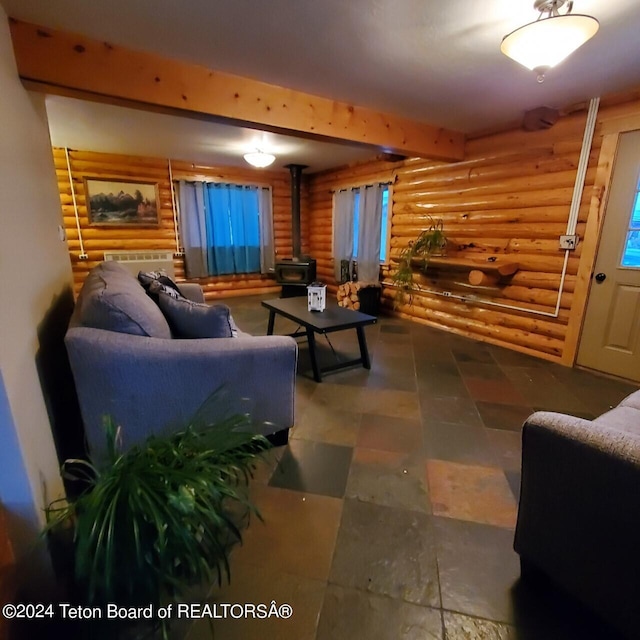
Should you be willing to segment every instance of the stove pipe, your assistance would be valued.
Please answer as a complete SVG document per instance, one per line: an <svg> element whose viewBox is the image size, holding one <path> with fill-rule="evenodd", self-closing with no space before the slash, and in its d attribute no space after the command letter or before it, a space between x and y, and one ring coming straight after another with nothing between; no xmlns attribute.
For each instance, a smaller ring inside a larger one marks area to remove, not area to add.
<svg viewBox="0 0 640 640"><path fill-rule="evenodd" d="M291 181L291 204L292 226L292 250L294 259L301 257L301 239L300 216L301 184L301 178L302 172L308 165L290 164L284 167L290 169Z"/></svg>

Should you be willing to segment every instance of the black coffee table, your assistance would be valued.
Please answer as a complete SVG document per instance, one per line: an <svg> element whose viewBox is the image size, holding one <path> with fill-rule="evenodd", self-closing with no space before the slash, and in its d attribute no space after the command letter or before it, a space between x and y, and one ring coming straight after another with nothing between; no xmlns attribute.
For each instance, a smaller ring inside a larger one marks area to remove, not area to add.
<svg viewBox="0 0 640 640"><path fill-rule="evenodd" d="M378 318L360 312L339 307L334 301L327 301L327 308L322 312L312 312L308 311L307 297L295 297L267 300L262 302L262 306L269 310L268 335L273 334L276 315L281 315L299 324L304 330L297 331L289 335L295 338L305 336L308 342L314 380L318 382L322 381L321 374L361 364L366 370L371 368L364 327L376 323ZM360 358L337 363L320 369L317 361L315 334L323 334L356 328L360 352Z"/></svg>

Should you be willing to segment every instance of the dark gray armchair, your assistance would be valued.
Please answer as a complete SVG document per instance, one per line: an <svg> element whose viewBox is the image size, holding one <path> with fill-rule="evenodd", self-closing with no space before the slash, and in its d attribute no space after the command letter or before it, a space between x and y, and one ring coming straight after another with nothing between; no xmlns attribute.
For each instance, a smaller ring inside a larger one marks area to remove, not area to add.
<svg viewBox="0 0 640 640"><path fill-rule="evenodd" d="M547 412L534 413L523 427L522 482L514 548L520 554L524 577L543 574L595 611L629 637L638 638L640 628L640 390L627 398L617 407L593 421Z"/></svg>

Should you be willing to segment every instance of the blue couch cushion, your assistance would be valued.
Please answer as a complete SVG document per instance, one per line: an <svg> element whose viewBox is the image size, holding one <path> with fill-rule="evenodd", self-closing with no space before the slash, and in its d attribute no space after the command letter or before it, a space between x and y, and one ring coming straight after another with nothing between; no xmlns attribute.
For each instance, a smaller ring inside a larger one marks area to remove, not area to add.
<svg viewBox="0 0 640 640"><path fill-rule="evenodd" d="M126 269L116 262L106 261L91 270L84 283L77 302L77 312L78 323L83 326L136 335L171 339L171 330L158 306L148 297L140 283Z"/></svg>
<svg viewBox="0 0 640 640"><path fill-rule="evenodd" d="M233 337L233 326L229 307L223 304L218 304L210 306L206 304L193 302L182 297L176 298L164 291L158 291L158 304L168 322L175 338L226 338Z"/></svg>

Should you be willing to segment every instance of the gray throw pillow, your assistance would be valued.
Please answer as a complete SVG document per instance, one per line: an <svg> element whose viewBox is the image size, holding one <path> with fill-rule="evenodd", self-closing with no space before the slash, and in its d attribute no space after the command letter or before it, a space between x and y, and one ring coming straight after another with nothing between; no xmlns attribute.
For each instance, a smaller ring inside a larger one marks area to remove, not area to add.
<svg viewBox="0 0 640 640"><path fill-rule="evenodd" d="M228 338L233 336L232 321L228 305L219 304L210 306L203 303L197 303L184 298L176 298L161 290L158 294L158 304L168 322L175 338Z"/></svg>
<svg viewBox="0 0 640 640"><path fill-rule="evenodd" d="M175 299L185 298L182 293L170 286L164 284L157 280L151 282L146 290L151 299L158 303L159 294L164 293Z"/></svg>
<svg viewBox="0 0 640 640"><path fill-rule="evenodd" d="M160 285L164 291L170 294L175 293L174 298L183 295L178 286L166 273L164 270L146 272L140 271L137 277L139 282L153 301L157 303L158 299L157 295L159 290L157 287Z"/></svg>

